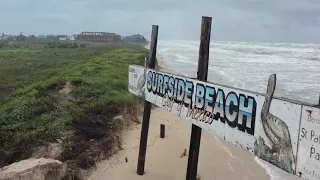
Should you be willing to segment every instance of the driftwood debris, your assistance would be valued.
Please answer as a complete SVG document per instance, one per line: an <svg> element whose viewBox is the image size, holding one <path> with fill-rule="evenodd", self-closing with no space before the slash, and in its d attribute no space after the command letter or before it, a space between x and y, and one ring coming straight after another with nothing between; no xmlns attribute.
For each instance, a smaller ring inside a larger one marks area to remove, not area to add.
<svg viewBox="0 0 320 180"><path fill-rule="evenodd" d="M184 149L184 150L180 157L181 158L185 156L187 156L187 149Z"/></svg>

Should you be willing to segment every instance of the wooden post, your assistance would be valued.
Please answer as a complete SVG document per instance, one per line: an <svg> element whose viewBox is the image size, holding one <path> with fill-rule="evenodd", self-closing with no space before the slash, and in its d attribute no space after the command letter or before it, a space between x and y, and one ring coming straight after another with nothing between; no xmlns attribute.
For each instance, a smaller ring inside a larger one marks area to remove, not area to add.
<svg viewBox="0 0 320 180"><path fill-rule="evenodd" d="M144 173L145 161L146 155L147 141L148 137L149 125L151 110L151 103L145 100L144 105L144 110L142 126L140 139L139 152L137 168L137 174L139 175L143 175ZM153 25L152 28L151 40L150 47L150 55L149 53L150 62L149 67L155 69L156 59L157 42L158 36L158 25Z"/></svg>
<svg viewBox="0 0 320 180"><path fill-rule="evenodd" d="M164 124L160 124L160 138L164 138L165 136L165 125Z"/></svg>
<svg viewBox="0 0 320 180"><path fill-rule="evenodd" d="M197 79L203 81L207 81L208 70L209 56L210 41L211 27L212 18L203 16L202 18L201 31L200 42L199 53L198 64ZM190 142L189 150L188 163L187 171L186 180L196 180L197 174L198 161L200 144L201 138L201 133L202 129L196 125L192 124L192 128Z"/></svg>

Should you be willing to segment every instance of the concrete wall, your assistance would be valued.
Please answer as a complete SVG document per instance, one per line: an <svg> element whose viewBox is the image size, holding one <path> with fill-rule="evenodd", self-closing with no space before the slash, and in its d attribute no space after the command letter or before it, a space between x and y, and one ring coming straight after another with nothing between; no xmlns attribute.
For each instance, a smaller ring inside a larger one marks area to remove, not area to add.
<svg viewBox="0 0 320 180"><path fill-rule="evenodd" d="M207 83L196 80L157 71L139 66L131 65L129 68L129 91L138 96L181 117L206 130L211 132L228 141L248 151L291 174L300 175L307 179L320 179L320 169L317 165L320 159L320 126L320 109L308 107L300 104L273 98L273 92L275 88L275 81L274 87L268 86L266 95L223 86L211 83ZM312 119L308 116L312 110ZM269 82L273 79L270 77Z"/></svg>

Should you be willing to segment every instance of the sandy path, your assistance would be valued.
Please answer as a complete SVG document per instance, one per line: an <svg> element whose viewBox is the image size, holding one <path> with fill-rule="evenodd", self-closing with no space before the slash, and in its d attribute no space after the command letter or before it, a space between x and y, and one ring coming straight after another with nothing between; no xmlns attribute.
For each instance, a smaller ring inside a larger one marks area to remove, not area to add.
<svg viewBox="0 0 320 180"><path fill-rule="evenodd" d="M97 169L93 172L89 178L91 180L100 180L104 179L113 180L141 180L145 179L160 180L168 180L185 179L185 175L187 166L187 156L180 157L184 150L189 148L190 135L191 131L191 123L176 116L168 112L164 109L157 109L152 110L149 131L147 153L145 171L145 175L141 176L137 175L136 172L141 125L134 126L130 129L123 132L123 144L124 150L118 152L118 153L107 160L102 161L97 165ZM198 173L202 179L219 180L231 179L256 180L256 179L263 180L269 179L269 177L264 169L254 161L254 156L238 147L225 142L209 132L203 131L202 135L198 169ZM171 73L176 73L168 68L159 57L158 63L162 70ZM166 128L166 137L163 139L160 138L160 124L165 124ZM127 157L128 162L124 161Z"/></svg>
<svg viewBox="0 0 320 180"><path fill-rule="evenodd" d="M165 109L153 109L151 116L147 153L145 175L139 176L135 174L138 154L138 149L140 134L140 124L123 133L124 144L123 142L124 149L109 159L99 163L96 171L91 175L89 179L96 180L100 179L117 180L124 180L129 179L136 180L141 179L164 180L185 179L185 175L187 164L187 156L180 158L184 150L189 148L189 142L191 127L191 123L176 116L168 113ZM255 179L263 180L269 178L264 169L255 162L253 155L237 147L224 142L212 134L207 132L203 131L201 142L199 162L198 173L202 179L242 179L246 180ZM166 125L166 137L163 139L159 138L161 122ZM127 156L128 162L124 162Z"/></svg>

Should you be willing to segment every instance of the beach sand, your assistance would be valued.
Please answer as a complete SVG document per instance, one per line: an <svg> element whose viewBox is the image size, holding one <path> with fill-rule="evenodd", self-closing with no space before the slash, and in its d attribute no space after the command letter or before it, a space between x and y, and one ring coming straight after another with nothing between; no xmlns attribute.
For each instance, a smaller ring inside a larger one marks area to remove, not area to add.
<svg viewBox="0 0 320 180"><path fill-rule="evenodd" d="M123 132L122 136L124 149L108 159L98 163L97 167L89 177L90 180L103 180L101 179L115 180L181 180L185 179L188 156L181 157L185 149L189 148L191 129L191 123L168 112L163 108L152 109L149 131L145 170L143 177L136 174L136 169L138 156L140 135L141 131L141 124L133 126L129 129ZM270 179L264 168L257 164L254 159L254 155L221 139L210 133L203 130L202 134L199 159L198 174L202 180L227 180L232 179L255 180L265 180ZM168 68L164 62L158 56L158 63L161 68L161 71L165 71L169 73L176 73ZM162 140L160 137L160 124L165 124L166 128L166 136Z"/></svg>

